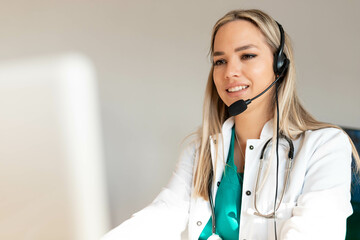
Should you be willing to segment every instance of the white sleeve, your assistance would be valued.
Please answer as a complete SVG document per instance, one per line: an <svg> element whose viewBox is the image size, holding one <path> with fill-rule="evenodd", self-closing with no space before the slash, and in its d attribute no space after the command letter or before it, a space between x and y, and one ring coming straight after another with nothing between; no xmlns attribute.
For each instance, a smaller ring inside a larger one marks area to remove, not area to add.
<svg viewBox="0 0 360 240"><path fill-rule="evenodd" d="M136 213L130 218L109 232L100 239L102 240L125 240L154 239L175 240L181 238L181 234L184 230L188 221L189 210L193 171L194 161L196 150L195 143L192 143L183 150L178 161L177 166L167 186L163 188L159 195L155 199L152 203L140 211Z"/></svg>
<svg viewBox="0 0 360 240"><path fill-rule="evenodd" d="M351 156L352 152L351 145L347 136L341 131L337 129L330 129L326 134L315 137L314 144L318 145L310 157L308 164L302 193L299 197L296 205L293 210L292 217L284 223L283 227L280 234L280 240L286 240L321 239L334 240L345 239L346 229L346 220L348 216L352 214L352 207L350 201L351 196L350 192L351 180Z"/></svg>

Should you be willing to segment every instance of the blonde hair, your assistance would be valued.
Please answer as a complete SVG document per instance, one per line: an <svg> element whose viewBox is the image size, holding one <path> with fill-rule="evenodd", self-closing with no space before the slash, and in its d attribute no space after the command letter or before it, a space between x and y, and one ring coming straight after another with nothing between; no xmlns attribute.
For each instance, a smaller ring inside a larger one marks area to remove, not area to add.
<svg viewBox="0 0 360 240"><path fill-rule="evenodd" d="M220 98L215 87L213 77L213 65L209 74L205 92L202 126L198 129L197 134L200 141L199 152L199 156L194 176L194 195L208 200L208 188L212 174L212 164L210 152L210 135L216 142L218 137L218 133L221 133L221 128L224 122L229 116L227 111L227 107ZM285 39L284 52L289 59L290 63L286 76L279 86L278 96L279 104L279 132L293 139L299 138L302 133L307 130L314 130L331 127L341 129L340 127L327 123L317 121L307 112L301 104L297 95L295 85L296 78L295 73L295 67L292 47L288 36L285 32ZM215 36L220 27L229 22L237 20L246 20L258 27L265 37L266 41L274 54L280 44L280 32L277 24L274 19L260 10L251 9L249 10L234 10L227 13L215 23L212 31L211 44L209 52L212 58L213 53ZM349 136L352 147L352 151L358 167L360 164L360 158L352 141ZM273 108L274 123L276 120L276 108ZM274 132L273 141L276 137L276 124L274 124ZM218 147L217 146L215 155L217 160Z"/></svg>

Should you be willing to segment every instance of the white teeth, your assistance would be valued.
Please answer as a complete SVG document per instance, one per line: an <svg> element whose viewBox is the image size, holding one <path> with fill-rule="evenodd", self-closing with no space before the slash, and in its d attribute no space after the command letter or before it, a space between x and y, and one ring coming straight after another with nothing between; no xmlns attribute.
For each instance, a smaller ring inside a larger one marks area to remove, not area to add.
<svg viewBox="0 0 360 240"><path fill-rule="evenodd" d="M229 87L228 92L233 92L242 90L247 88L249 86L235 86L237 87L230 88Z"/></svg>

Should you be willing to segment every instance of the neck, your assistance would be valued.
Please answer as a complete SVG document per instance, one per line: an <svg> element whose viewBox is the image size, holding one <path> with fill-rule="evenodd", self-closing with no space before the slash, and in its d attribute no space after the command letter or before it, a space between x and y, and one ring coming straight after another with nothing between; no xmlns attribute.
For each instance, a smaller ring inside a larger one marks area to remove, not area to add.
<svg viewBox="0 0 360 240"><path fill-rule="evenodd" d="M250 111L253 109L248 109L243 113L236 116L235 117L235 130L238 137L241 145L245 147L247 139L259 139L261 134L261 132L266 122L270 120L272 117L270 113L270 111L268 114L264 114L264 111Z"/></svg>

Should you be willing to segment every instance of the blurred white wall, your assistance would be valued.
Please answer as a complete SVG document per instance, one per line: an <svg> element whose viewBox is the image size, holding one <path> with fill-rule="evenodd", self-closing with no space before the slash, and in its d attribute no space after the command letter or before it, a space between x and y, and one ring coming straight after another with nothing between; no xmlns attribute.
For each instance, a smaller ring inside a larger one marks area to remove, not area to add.
<svg viewBox="0 0 360 240"><path fill-rule="evenodd" d="M360 0L319 0L315 1L277 0L270 1L260 0L195 1L143 0L135 1L125 0L89 1L73 0L41 1L37 0L27 1L1 0L0 17L0 61L70 51L81 52L91 58L96 68L100 88L99 92L109 195L113 226L117 225L150 202L167 182L175 165L181 147L180 141L201 123L201 112L204 90L210 65L207 55L213 23L228 11L235 8L259 8L267 12L280 22L293 40L298 77L299 94L308 110L321 120L350 127L360 128L360 78L360 30L358 26L360 5Z"/></svg>

